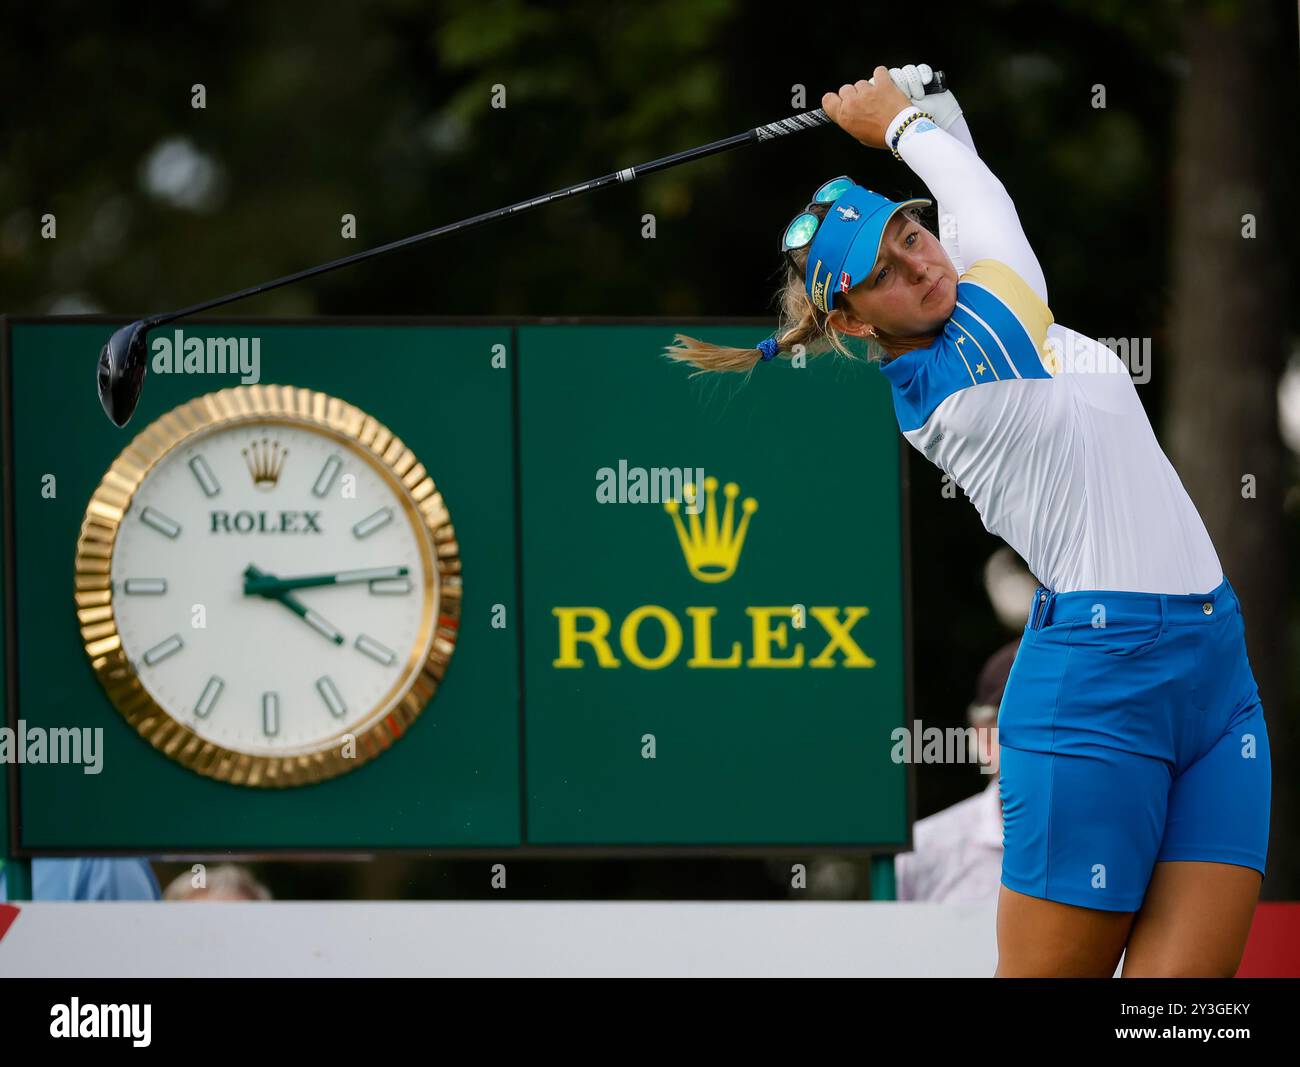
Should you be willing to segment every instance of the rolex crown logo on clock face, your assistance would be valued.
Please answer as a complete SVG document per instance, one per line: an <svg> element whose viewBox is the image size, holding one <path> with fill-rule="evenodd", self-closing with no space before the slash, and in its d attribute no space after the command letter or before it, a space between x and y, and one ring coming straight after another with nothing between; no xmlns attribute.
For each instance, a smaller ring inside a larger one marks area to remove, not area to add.
<svg viewBox="0 0 1300 1067"><path fill-rule="evenodd" d="M346 772L379 754L401 736L435 692L455 647L461 592L458 550L446 504L423 466L384 426L344 401L293 387L253 386L220 391L181 406L145 430L116 460L89 504L78 543L77 607L87 654L115 707L153 744L197 772L236 784L268 786L305 785Z"/></svg>

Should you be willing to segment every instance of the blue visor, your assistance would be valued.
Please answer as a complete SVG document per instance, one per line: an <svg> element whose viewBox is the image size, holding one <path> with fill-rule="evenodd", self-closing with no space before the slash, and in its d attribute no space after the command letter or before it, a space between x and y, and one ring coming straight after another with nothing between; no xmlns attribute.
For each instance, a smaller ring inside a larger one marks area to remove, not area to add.
<svg viewBox="0 0 1300 1067"><path fill-rule="evenodd" d="M852 185L834 201L818 229L810 247L805 274L806 291L814 306L827 313L832 309L834 293L846 291L866 277L876 262L886 226L897 211L912 205L931 205L930 199L918 198L895 202L858 185Z"/></svg>

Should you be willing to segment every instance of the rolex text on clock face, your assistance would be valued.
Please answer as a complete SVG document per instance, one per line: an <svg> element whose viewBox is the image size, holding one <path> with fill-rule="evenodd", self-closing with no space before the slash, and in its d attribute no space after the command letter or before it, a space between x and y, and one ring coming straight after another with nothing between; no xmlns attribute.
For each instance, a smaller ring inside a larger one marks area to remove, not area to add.
<svg viewBox="0 0 1300 1067"><path fill-rule="evenodd" d="M406 490L392 472L355 442L321 427L284 418L225 424L191 436L164 454L142 478L117 529L111 556L112 606L122 651L142 685L161 709L201 738L234 752L263 757L322 751L387 714L409 689L428 657L438 611L439 583L429 532Z"/></svg>

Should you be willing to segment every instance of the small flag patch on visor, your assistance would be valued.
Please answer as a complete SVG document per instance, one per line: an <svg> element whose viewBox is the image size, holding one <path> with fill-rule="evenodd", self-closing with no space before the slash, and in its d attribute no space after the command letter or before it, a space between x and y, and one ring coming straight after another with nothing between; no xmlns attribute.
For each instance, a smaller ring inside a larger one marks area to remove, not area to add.
<svg viewBox="0 0 1300 1067"><path fill-rule="evenodd" d="M839 290L842 292L847 292L851 287L851 277L848 272L842 271L840 277Z"/></svg>

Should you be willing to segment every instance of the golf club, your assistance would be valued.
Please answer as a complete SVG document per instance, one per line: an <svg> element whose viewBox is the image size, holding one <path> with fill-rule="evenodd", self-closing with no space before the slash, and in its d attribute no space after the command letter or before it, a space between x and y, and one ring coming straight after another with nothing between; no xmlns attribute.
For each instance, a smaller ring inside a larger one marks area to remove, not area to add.
<svg viewBox="0 0 1300 1067"><path fill-rule="evenodd" d="M97 365L97 385L101 403L110 420L119 427L127 425L139 401L147 368L147 335L154 327L422 242L465 230L549 203L618 183L628 183L642 176L745 145L833 124L821 108L751 129L739 134L618 171L547 194L449 224L171 312L158 314L132 323L115 331L101 350ZM925 89L927 95L946 91L945 73L935 70Z"/></svg>

